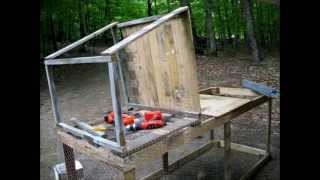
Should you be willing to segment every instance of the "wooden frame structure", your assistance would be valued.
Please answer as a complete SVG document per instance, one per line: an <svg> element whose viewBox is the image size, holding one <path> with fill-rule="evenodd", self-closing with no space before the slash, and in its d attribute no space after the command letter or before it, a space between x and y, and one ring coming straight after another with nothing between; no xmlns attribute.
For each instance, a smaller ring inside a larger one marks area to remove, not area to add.
<svg viewBox="0 0 320 180"><path fill-rule="evenodd" d="M163 16L158 16L141 19L119 24L113 23L46 57L45 65L54 117L58 128L57 133L63 145L68 176L70 180L77 179L75 171L74 156L73 149L104 163L108 168L117 173L116 179L149 179L161 176L170 173L190 160L195 158L206 152L213 147L217 147L224 148L225 157L224 172L226 180L231 179L230 160L231 149L256 155L262 156L261 160L256 163L241 179L245 179L250 177L262 166L270 159L271 106L271 98L267 96L259 94L247 88L238 88L212 87L199 92L201 112L155 107L148 105L134 103L130 102L120 63L121 60L120 55L121 50L166 22L181 15L188 19L190 31L191 29L189 12L187 7L181 7ZM84 130L72 126L62 122L58 105L53 78L52 66L74 64L79 64L81 63L106 63L108 67L113 109L115 113L115 127L116 141L109 140ZM266 150L259 149L238 144L231 143L231 120L249 110L267 102L269 103L269 116L267 130ZM143 138L137 138L132 140L128 140L121 118L122 110L131 107L148 110L159 109L165 112L173 113L177 115L174 122L162 128L151 130L152 132ZM114 41L114 45L101 53L101 56L60 59L55 58L72 49L103 33L108 30L111 31ZM207 132L210 132L211 138L209 142L202 146L180 157L175 161L170 161L169 156L172 150L181 145L188 143ZM138 157L142 157L146 152L149 156L147 160L151 161L161 156L162 160L162 168L147 174L137 174L136 171L141 164L133 159ZM119 42L117 42L115 29L144 23L149 23L138 31L134 32ZM214 140L214 129L223 125L224 127L224 140ZM124 90L125 105L121 105L119 99L120 86Z"/></svg>

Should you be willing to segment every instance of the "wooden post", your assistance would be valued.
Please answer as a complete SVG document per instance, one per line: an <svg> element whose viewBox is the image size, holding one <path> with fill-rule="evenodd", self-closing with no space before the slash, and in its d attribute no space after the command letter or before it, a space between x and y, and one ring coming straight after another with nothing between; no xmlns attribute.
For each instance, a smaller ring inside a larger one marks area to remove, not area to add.
<svg viewBox="0 0 320 180"><path fill-rule="evenodd" d="M266 150L267 154L270 154L271 138L271 127L272 111L272 98L270 98L270 100L268 102L268 115L267 130L267 142L266 147L267 145Z"/></svg>
<svg viewBox="0 0 320 180"><path fill-rule="evenodd" d="M169 170L169 165L168 156L168 152L166 152L162 155L163 165L163 171L165 175L167 175Z"/></svg>
<svg viewBox="0 0 320 180"><path fill-rule="evenodd" d="M211 130L210 131L210 140L214 140L214 129L213 129Z"/></svg>
<svg viewBox="0 0 320 180"><path fill-rule="evenodd" d="M65 144L63 144L63 148L65 160L66 170L68 178L68 180L77 180L77 177L75 165L75 161L73 149L69 146Z"/></svg>
<svg viewBox="0 0 320 180"><path fill-rule="evenodd" d="M231 169L230 165L231 157L231 122L229 121L224 124L224 157L224 179L227 180L231 180Z"/></svg>

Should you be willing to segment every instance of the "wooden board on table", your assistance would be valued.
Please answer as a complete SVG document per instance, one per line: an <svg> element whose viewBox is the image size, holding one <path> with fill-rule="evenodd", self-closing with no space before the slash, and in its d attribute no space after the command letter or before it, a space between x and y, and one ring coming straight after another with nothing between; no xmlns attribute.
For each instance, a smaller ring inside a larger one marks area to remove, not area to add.
<svg viewBox="0 0 320 180"><path fill-rule="evenodd" d="M159 106L163 108L185 111L200 112L200 103L198 91L198 83L196 69L196 62L189 19L187 15L181 15L166 22L129 45L125 49L127 60L126 70L124 72L127 79L129 98L137 103L152 106ZM126 37L139 30L147 24L141 24L122 28L123 36Z"/></svg>
<svg viewBox="0 0 320 180"><path fill-rule="evenodd" d="M218 117L239 107L251 101L249 100L251 99L244 99L240 98L228 97L212 95L200 94L201 112L202 114L209 115L216 117Z"/></svg>

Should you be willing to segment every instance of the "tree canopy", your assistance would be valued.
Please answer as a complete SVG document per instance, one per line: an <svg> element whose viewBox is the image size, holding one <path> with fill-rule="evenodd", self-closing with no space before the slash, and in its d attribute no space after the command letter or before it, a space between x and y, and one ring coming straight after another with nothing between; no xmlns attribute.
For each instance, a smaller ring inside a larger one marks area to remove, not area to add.
<svg viewBox="0 0 320 180"><path fill-rule="evenodd" d="M276 4L256 0L172 0L41 0L40 21L41 56L45 56L66 44L70 43L114 21L122 22L152 15L164 14L182 5L187 5L191 8L192 22L194 31L194 35L196 39L195 44L196 48L202 50L211 48L212 51L223 50L226 48L238 48L238 46L245 43L247 39L246 30L247 32L246 20L244 13L243 2L248 1L250 4L253 22L253 28L258 43L263 48L274 47L278 47L279 43L279 8ZM108 35L97 38L100 40L108 40Z"/></svg>

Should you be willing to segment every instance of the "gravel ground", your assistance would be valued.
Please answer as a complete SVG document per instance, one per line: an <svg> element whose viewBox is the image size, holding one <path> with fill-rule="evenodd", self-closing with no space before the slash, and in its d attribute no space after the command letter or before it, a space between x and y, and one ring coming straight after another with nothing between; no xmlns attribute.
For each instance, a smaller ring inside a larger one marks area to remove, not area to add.
<svg viewBox="0 0 320 180"><path fill-rule="evenodd" d="M70 119L71 117L96 118L97 114L101 114L106 111L111 107L111 100L109 95L106 91L104 65L90 65L90 67L81 65L76 65L72 70L59 68L59 71L65 71L72 72L64 76L59 76L56 80L56 84L60 102L63 110L63 118ZM264 62L258 65L251 62L249 53L243 52L234 57L226 55L218 57L197 56L199 86L202 88L213 86L218 86L239 87L242 79L247 79L269 85L279 89L280 85L279 79L280 65L279 54L275 53L269 53ZM40 145L41 156L40 161L40 176L42 180L46 180L53 179L52 166L63 161L62 145L57 141L57 137L54 130L54 122L52 114L50 100L46 82L41 79L40 88L40 124L41 128ZM260 148L264 148L267 116L267 105L262 105L242 115L232 122L232 141L238 143L254 146ZM212 149L207 153L196 159L190 162L172 174L162 178L163 179L223 179L223 151L219 149ZM259 180L275 180L280 179L280 104L279 97L273 101L272 117L272 160L258 172L254 179ZM110 177L102 164L92 160L85 156L77 153L76 158L82 163L85 168L85 176L87 180L106 179ZM249 167L255 163L257 157L237 152L233 152L232 160L232 175L233 179L237 179ZM216 134L216 138L223 138L222 129L217 129ZM155 160L154 165L159 164ZM208 137L204 136L203 141Z"/></svg>

